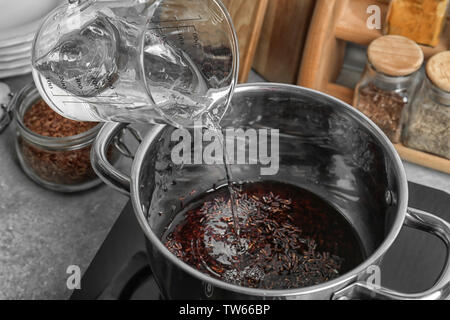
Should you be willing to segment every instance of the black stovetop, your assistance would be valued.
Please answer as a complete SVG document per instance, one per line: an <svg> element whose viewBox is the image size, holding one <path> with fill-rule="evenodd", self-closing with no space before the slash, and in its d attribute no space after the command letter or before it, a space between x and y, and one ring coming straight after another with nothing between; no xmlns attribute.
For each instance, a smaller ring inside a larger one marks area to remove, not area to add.
<svg viewBox="0 0 450 320"><path fill-rule="evenodd" d="M147 262L145 247L144 236L135 218L130 202L125 208L117 221L83 277L81 285L82 289L74 292L71 299L76 300L96 299L119 300L151 300L162 299ZM431 287L438 277L443 267L446 256L445 247L439 240L428 234L408 228L404 228L397 240L384 259L382 266L382 285L406 293L411 293L423 291ZM450 222L450 197L447 193L410 183L410 206L419 209L435 214Z"/></svg>

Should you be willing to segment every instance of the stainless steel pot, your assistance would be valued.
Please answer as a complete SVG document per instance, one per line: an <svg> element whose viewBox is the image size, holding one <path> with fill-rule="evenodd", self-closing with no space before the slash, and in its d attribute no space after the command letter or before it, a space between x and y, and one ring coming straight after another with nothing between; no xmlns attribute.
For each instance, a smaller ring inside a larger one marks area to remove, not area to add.
<svg viewBox="0 0 450 320"><path fill-rule="evenodd" d="M194 197L189 191L196 190L198 194L226 181L222 166L193 165L177 166L169 160L173 144L169 141L174 128L161 126L152 127L136 153L130 177L116 170L107 160L106 151L125 124L108 124L102 129L95 144L92 159L94 168L106 183L131 196L137 218L147 238L150 265L164 296L170 299L217 299L221 298L290 299L354 299L367 297L393 299L442 299L450 295L450 269L448 261L436 285L428 291L416 294L404 294L368 284L374 266L378 266L404 225L434 234L443 240L449 251L450 241L450 225L441 219L425 212L407 208L408 200L407 180L400 158L386 136L365 116L346 104L334 98L318 92L295 86L276 84L251 84L238 86L229 110L222 122L222 127L247 128L274 128L280 130L280 169L278 174L268 179L289 183L305 188L326 199L349 220L359 235L367 257L363 263L350 272L334 280L317 286L294 290L260 290L241 287L222 282L197 271L179 260L167 250L160 240L165 229L181 209L180 198L185 198L185 204ZM236 181L260 181L259 165L234 165L233 174Z"/></svg>

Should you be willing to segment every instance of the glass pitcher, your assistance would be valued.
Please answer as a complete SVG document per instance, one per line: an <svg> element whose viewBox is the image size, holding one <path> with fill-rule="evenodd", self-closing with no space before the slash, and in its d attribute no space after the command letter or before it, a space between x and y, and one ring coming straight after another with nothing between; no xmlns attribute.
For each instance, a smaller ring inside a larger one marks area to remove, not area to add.
<svg viewBox="0 0 450 320"><path fill-rule="evenodd" d="M34 40L32 57L33 77L41 95L55 111L68 118L80 121L104 121L127 122L167 123L177 126L190 127L207 112L219 121L225 112L237 81L239 59L237 39L231 19L223 4L217 0L70 0L49 14L43 23Z"/></svg>

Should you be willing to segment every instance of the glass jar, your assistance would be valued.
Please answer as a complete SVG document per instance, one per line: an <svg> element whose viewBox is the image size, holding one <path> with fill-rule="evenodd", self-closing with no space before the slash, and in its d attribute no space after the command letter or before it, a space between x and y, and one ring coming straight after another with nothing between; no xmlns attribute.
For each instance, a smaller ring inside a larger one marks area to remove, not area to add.
<svg viewBox="0 0 450 320"><path fill-rule="evenodd" d="M41 99L39 93L34 84L30 84L21 91L14 99L12 103L17 132L15 144L16 153L20 164L24 172L34 181L40 185L48 189L61 192L76 192L86 190L94 187L100 184L101 180L96 175L90 163L90 155L91 147L102 125L100 124L89 130L80 134L73 136L59 138L43 136L32 131L26 127L23 120L27 110Z"/></svg>
<svg viewBox="0 0 450 320"><path fill-rule="evenodd" d="M376 40L369 46L368 53L368 61L365 72L355 89L354 101L353 103L356 108L367 116L380 127L393 143L399 143L401 139L402 128L406 115L407 106L410 102L421 80L422 76L420 70L423 63L423 53L419 46L412 41L403 37L397 36L385 36Z"/></svg>
<svg viewBox="0 0 450 320"><path fill-rule="evenodd" d="M402 77L391 77L379 72L368 62L365 73L355 90L354 106L366 115L377 124L393 143L399 143L401 139L401 135L403 123L407 115L406 107L410 101L420 81L420 75L415 73L411 75Z"/></svg>
<svg viewBox="0 0 450 320"><path fill-rule="evenodd" d="M440 37L444 26L447 15L447 8L450 0L392 0L390 3L385 33L392 35L401 35L409 38L420 44L434 47L438 45L440 41Z"/></svg>
<svg viewBox="0 0 450 320"><path fill-rule="evenodd" d="M423 83L421 90L414 99L409 108L409 116L404 129L403 138L403 143L408 147L433 154L450 159L450 52L446 52L438 55L429 60L427 67L427 76ZM442 60L436 68L429 67L437 60ZM447 55L446 62L442 61ZM443 75L447 75L446 79Z"/></svg>

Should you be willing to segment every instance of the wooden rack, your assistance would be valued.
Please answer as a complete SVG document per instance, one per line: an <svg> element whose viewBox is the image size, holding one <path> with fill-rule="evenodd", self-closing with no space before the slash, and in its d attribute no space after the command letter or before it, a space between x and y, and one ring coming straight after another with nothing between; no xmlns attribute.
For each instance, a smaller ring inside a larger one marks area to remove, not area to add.
<svg viewBox="0 0 450 320"><path fill-rule="evenodd" d="M347 41L363 45L368 45L374 40L382 35L381 30L370 30L366 25L368 17L367 8L371 5L378 5L382 11L382 22L386 20L388 5L386 1L374 0L317 0L303 56L298 83L300 85L324 92L351 104L353 103L354 90L335 83L342 67ZM404 160L450 174L450 160L408 148L399 144L395 146L400 155ZM445 29L442 35L440 44L434 48L422 46L426 59L436 53L450 49L450 19L449 17Z"/></svg>

